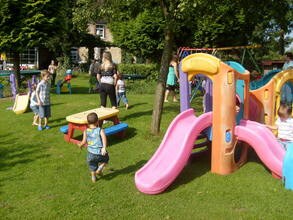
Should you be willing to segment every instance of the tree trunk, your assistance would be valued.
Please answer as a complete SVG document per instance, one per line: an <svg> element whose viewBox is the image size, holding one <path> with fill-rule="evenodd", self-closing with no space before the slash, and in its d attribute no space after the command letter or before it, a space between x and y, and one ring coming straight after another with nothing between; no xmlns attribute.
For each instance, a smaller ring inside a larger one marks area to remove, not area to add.
<svg viewBox="0 0 293 220"><path fill-rule="evenodd" d="M88 47L88 62L91 63L91 60L94 59L94 47Z"/></svg>
<svg viewBox="0 0 293 220"><path fill-rule="evenodd" d="M151 129L151 133L155 135L158 135L160 131L161 116L162 114L164 100L164 96L166 84L166 81L168 72L169 64L172 54L172 50L174 42L172 29L168 28L165 32L165 38L164 47L162 55L161 62L160 75L157 83L155 96L153 108L152 118Z"/></svg>
<svg viewBox="0 0 293 220"><path fill-rule="evenodd" d="M279 54L284 55L285 51L285 32L282 28L280 32L279 45Z"/></svg>
<svg viewBox="0 0 293 220"><path fill-rule="evenodd" d="M16 79L17 83L16 82L17 89L16 87L17 91L18 91L21 85L20 67L20 53L18 52L14 52L13 54L13 58L14 70L16 75Z"/></svg>

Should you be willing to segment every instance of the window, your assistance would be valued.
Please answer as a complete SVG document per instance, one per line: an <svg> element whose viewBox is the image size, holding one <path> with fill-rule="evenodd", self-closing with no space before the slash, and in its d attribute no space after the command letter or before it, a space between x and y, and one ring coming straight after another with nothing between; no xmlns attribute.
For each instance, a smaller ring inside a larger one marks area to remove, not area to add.
<svg viewBox="0 0 293 220"><path fill-rule="evenodd" d="M20 63L23 64L36 64L37 59L38 55L38 49L36 48L29 48L24 51L24 52L20 54Z"/></svg>
<svg viewBox="0 0 293 220"><path fill-rule="evenodd" d="M96 34L98 37L99 35L101 39L105 39L105 25L101 24L97 24L96 27Z"/></svg>
<svg viewBox="0 0 293 220"><path fill-rule="evenodd" d="M20 64L21 68L38 68L39 62L39 53L38 48L27 48L22 52L24 53L20 53ZM12 53L8 52L6 55L7 61L7 66L13 67L14 58Z"/></svg>
<svg viewBox="0 0 293 220"><path fill-rule="evenodd" d="M70 53L71 51L70 55L71 61L74 63L78 63L79 59L78 48L72 47Z"/></svg>

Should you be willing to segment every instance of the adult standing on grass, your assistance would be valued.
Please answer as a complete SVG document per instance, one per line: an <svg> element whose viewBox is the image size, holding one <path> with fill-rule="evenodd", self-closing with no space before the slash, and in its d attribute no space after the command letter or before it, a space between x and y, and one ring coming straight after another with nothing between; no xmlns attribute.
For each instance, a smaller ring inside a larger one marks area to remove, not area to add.
<svg viewBox="0 0 293 220"><path fill-rule="evenodd" d="M97 79L100 85L100 93L101 107L106 107L107 96L109 96L112 107L113 108L117 108L116 96L115 87L117 79L117 70L116 66L113 62L111 53L107 51L103 52L102 63L100 66L99 71L98 69Z"/></svg>
<svg viewBox="0 0 293 220"><path fill-rule="evenodd" d="M176 93L175 94L176 83L177 83L179 79L178 68L178 59L177 55L173 55L172 59L170 62L169 67L169 71L167 77L166 89L164 102L168 102L168 97L171 92L173 97L173 102L177 102Z"/></svg>
<svg viewBox="0 0 293 220"><path fill-rule="evenodd" d="M54 87L55 85L56 74L57 66L55 65L55 61L53 60L51 60L51 62L49 66L48 65L48 70L51 76L51 86Z"/></svg>
<svg viewBox="0 0 293 220"><path fill-rule="evenodd" d="M89 93L92 93L93 92L99 87L97 79L97 74L100 66L100 62L97 61L99 60L94 59L93 61L92 59L89 69Z"/></svg>

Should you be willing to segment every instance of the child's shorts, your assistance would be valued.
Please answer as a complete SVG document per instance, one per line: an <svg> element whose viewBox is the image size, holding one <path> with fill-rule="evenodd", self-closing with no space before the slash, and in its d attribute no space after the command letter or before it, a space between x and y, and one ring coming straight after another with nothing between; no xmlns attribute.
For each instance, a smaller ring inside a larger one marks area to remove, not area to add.
<svg viewBox="0 0 293 220"><path fill-rule="evenodd" d="M87 160L89 167L90 170L92 171L96 171L98 169L99 165L99 163L108 163L109 159L109 157L108 153L105 155L101 155L93 154L89 152L88 152L87 156Z"/></svg>
<svg viewBox="0 0 293 220"><path fill-rule="evenodd" d="M39 117L42 118L46 118L44 117L48 118L51 117L51 110L50 105L46 105L42 106L39 106Z"/></svg>
<svg viewBox="0 0 293 220"><path fill-rule="evenodd" d="M39 107L37 106L30 106L31 110L33 111L35 115L38 115L39 113Z"/></svg>

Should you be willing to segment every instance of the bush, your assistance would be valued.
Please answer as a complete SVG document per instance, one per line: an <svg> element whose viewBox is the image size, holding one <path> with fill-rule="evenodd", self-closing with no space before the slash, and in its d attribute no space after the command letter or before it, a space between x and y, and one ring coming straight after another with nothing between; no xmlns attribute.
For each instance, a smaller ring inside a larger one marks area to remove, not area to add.
<svg viewBox="0 0 293 220"><path fill-rule="evenodd" d="M155 81L153 80L157 80L159 73L159 69L158 65L154 64L119 64L118 66L118 70L123 74L132 75L130 74L136 75L147 76L148 78L148 80Z"/></svg>
<svg viewBox="0 0 293 220"><path fill-rule="evenodd" d="M10 97L12 96L11 89L9 81L9 77L0 77L0 84L4 85L3 86L3 96L6 97Z"/></svg>
<svg viewBox="0 0 293 220"><path fill-rule="evenodd" d="M134 80L136 81L131 80L127 80L126 83L126 89L127 93L134 94L153 94L155 93L156 81L150 81L147 79L145 80Z"/></svg>
<svg viewBox="0 0 293 220"><path fill-rule="evenodd" d="M88 73L90 64L88 63L80 63L78 66L81 72L83 72Z"/></svg>

